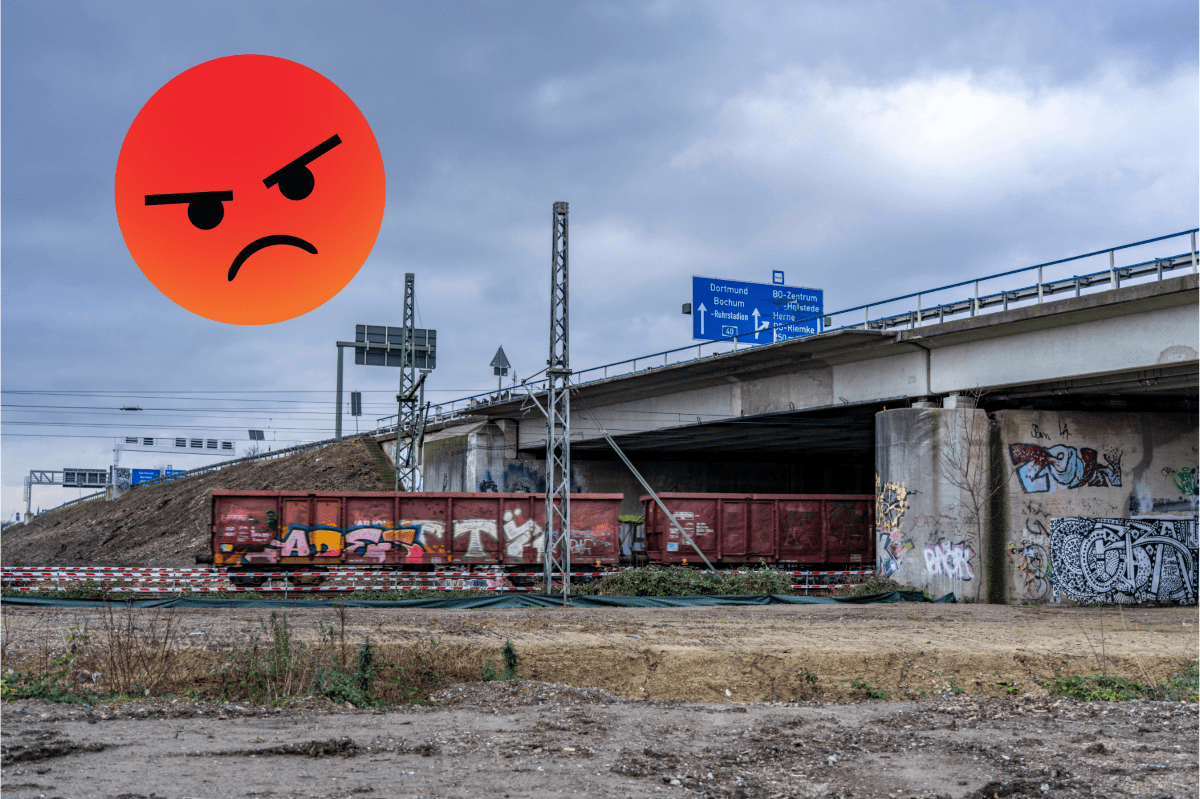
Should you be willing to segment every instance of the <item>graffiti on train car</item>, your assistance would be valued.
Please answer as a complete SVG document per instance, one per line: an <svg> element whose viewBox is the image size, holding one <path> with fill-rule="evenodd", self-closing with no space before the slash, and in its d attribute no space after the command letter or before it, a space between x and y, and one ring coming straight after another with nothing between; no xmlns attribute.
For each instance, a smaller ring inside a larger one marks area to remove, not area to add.
<svg viewBox="0 0 1200 799"><path fill-rule="evenodd" d="M269 553L274 552L277 558L340 557L342 552L343 538L341 529L331 525L320 525L308 526L291 524L285 534L279 535L264 546L264 551Z"/></svg>
<svg viewBox="0 0 1200 799"><path fill-rule="evenodd" d="M467 538L466 550L460 556L466 558L487 558L492 557L484 543L485 539L494 542L498 541L496 520L480 518L453 520L453 540L458 541Z"/></svg>
<svg viewBox="0 0 1200 799"><path fill-rule="evenodd" d="M286 532L279 532L272 539L261 544L262 548L234 554L235 545L221 544L222 553L227 553L225 561L235 560L244 563L280 563L292 558L341 558L344 553L354 560L372 563L399 562L420 563L425 553L439 554L445 551L441 543L443 527L441 522L433 520L412 520L394 526L388 521L371 521L357 524L344 530L332 525L290 525ZM387 557L394 550L402 550L400 557Z"/></svg>
<svg viewBox="0 0 1200 799"><path fill-rule="evenodd" d="M347 553L356 561L366 560L371 563L397 562L420 563L427 552L441 552L442 524L429 520L403 521L394 527L390 522L383 521L360 523L346 530ZM389 557L395 551L398 556Z"/></svg>
<svg viewBox="0 0 1200 799"><path fill-rule="evenodd" d="M591 530L571 530L571 556L591 557L596 550L603 551L608 544L608 536L604 531L599 532Z"/></svg>
<svg viewBox="0 0 1200 799"><path fill-rule="evenodd" d="M521 522L522 508L515 508L505 511L503 528L505 540L505 552L507 557L516 558L522 557L526 547L534 547L540 560L544 547L544 529L531 518Z"/></svg>

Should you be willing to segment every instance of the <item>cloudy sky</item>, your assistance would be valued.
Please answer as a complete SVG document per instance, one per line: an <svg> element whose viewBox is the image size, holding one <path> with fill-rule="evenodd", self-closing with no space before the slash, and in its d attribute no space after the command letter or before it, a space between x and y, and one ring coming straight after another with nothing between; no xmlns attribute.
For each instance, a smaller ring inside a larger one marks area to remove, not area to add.
<svg viewBox="0 0 1200 799"><path fill-rule="evenodd" d="M488 363L501 343L520 378L542 369L546 360L551 203L570 202L572 367L581 369L690 343L690 318L679 314L695 274L767 283L778 268L790 284L823 288L827 311L1195 227L1198 214L1197 8L1194 2L1061 2L823 2L267 3L6 2L0 7L2 143L2 496L3 519L22 509L21 480L30 470L111 465L114 434L232 437L244 446L248 428L265 428L271 446L331 435L337 340L351 338L356 323L398 324L404 272L416 273L419 324L439 330L439 365L427 384L436 403L495 388ZM239 53L263 53L298 61L332 80L358 104L378 139L387 174L387 205L378 241L355 280L326 305L290 321L255 328L210 321L177 307L143 277L124 244L114 210L113 179L122 140L143 103L172 77L206 60ZM366 392L364 425L393 412L397 370L350 365L345 385ZM192 468L204 458L125 454L121 466ZM33 505L48 508L79 494L77 490L39 488ZM1125 262L1186 251L1179 242L1124 255ZM1106 268L1097 260L1068 274Z"/></svg>

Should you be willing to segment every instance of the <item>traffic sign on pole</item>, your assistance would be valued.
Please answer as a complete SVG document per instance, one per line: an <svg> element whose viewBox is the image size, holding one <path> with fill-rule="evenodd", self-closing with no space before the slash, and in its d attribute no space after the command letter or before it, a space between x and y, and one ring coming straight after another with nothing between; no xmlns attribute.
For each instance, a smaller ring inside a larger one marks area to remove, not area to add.
<svg viewBox="0 0 1200 799"><path fill-rule="evenodd" d="M765 344L792 339L820 332L823 310L823 290L699 277L693 277L693 340L719 340L736 336L740 344Z"/></svg>

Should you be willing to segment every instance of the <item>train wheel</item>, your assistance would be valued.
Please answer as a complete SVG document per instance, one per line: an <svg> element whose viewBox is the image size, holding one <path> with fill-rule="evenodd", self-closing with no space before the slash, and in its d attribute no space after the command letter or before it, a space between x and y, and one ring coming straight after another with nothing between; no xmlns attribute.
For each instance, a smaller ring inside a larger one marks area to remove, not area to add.
<svg viewBox="0 0 1200 799"><path fill-rule="evenodd" d="M265 584L269 579L264 576L238 575L231 575L230 580L235 587L259 587Z"/></svg>

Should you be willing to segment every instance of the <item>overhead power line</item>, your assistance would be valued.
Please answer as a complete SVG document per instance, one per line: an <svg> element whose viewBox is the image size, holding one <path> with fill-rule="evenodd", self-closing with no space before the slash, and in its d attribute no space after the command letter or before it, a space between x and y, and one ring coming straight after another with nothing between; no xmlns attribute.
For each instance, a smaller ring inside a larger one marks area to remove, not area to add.
<svg viewBox="0 0 1200 799"><path fill-rule="evenodd" d="M224 431L240 429L230 425L213 426L187 425L135 424L137 423L121 424L74 422L47 422L25 421L4 422L5 426L19 425L26 426L37 426L91 428L147 429L164 430L203 430ZM273 427L274 430L287 430L291 431L328 433L332 428Z"/></svg>

